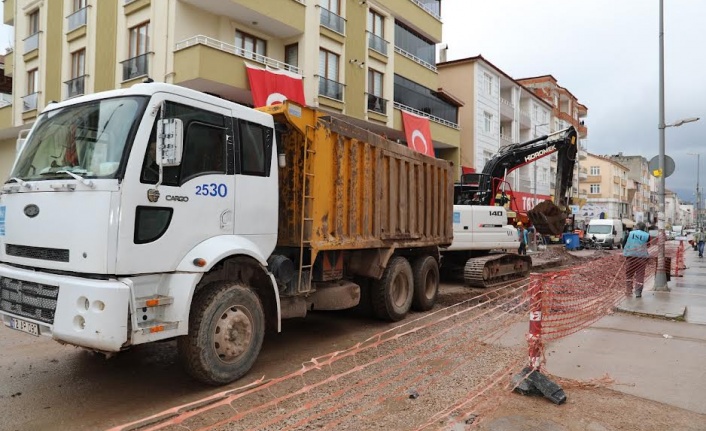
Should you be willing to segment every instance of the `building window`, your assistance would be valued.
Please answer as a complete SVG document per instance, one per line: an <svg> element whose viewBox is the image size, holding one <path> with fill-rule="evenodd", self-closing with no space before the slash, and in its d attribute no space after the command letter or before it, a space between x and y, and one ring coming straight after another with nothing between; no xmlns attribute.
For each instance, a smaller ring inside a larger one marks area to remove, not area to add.
<svg viewBox="0 0 706 431"><path fill-rule="evenodd" d="M533 104L533 105L533 119L538 122L539 122L540 118L539 111L540 113L539 106L535 104Z"/></svg>
<svg viewBox="0 0 706 431"><path fill-rule="evenodd" d="M86 52L84 48L80 50L75 52L71 54L71 78L77 78L85 74L85 56Z"/></svg>
<svg viewBox="0 0 706 431"><path fill-rule="evenodd" d="M493 94L493 77L489 74L484 72L483 75L483 88L486 94L491 95Z"/></svg>
<svg viewBox="0 0 706 431"><path fill-rule="evenodd" d="M490 134L492 129L493 116L491 113L485 112L484 113L484 129L485 133Z"/></svg>
<svg viewBox="0 0 706 431"><path fill-rule="evenodd" d="M75 12L87 7L87 0L73 0L73 12Z"/></svg>
<svg viewBox="0 0 706 431"><path fill-rule="evenodd" d="M541 180L544 184L545 183L548 181L548 170L547 168L543 168L542 171Z"/></svg>
<svg viewBox="0 0 706 431"><path fill-rule="evenodd" d="M382 98L383 94L383 73L380 72L373 69L368 69L368 110L369 110L381 113L386 113L386 100Z"/></svg>
<svg viewBox="0 0 706 431"><path fill-rule="evenodd" d="M319 80L319 94L336 100L343 100L343 88L342 84L338 82L339 70L339 55L323 49L320 49Z"/></svg>
<svg viewBox="0 0 706 431"><path fill-rule="evenodd" d="M422 36L410 28L401 23L396 21L395 24L395 46L405 52L410 54L428 64L429 65L436 65L436 44L433 42Z"/></svg>
<svg viewBox="0 0 706 431"><path fill-rule="evenodd" d="M373 10L369 10L368 19L368 31L373 34L381 38L384 38L384 17Z"/></svg>
<svg viewBox="0 0 706 431"><path fill-rule="evenodd" d="M335 14L340 15L340 0L320 0L320 6Z"/></svg>
<svg viewBox="0 0 706 431"><path fill-rule="evenodd" d="M427 114L455 124L458 124L458 108L438 97L436 92L426 87L396 74L394 76L394 101L398 103L417 110Z"/></svg>
<svg viewBox="0 0 706 431"><path fill-rule="evenodd" d="M590 193L593 194L600 194L600 184L590 184Z"/></svg>
<svg viewBox="0 0 706 431"><path fill-rule="evenodd" d="M299 62L298 61L298 43L287 45L285 47L285 63L294 67L298 67Z"/></svg>
<svg viewBox="0 0 706 431"><path fill-rule="evenodd" d="M235 52L239 55L249 57L254 59L258 56L266 56L266 41L249 34L240 31L236 31L235 40L236 51L240 49L240 52Z"/></svg>
<svg viewBox="0 0 706 431"><path fill-rule="evenodd" d="M488 164L488 163L491 159L493 157L493 153L492 153L488 151L483 151L483 165L480 169L482 170L484 166Z"/></svg>
<svg viewBox="0 0 706 431"><path fill-rule="evenodd" d="M123 80L129 80L140 76L147 75L149 67L148 60L149 48L150 44L149 31L150 22L147 22L134 27L130 28L129 33L129 45L128 60L122 62L123 68Z"/></svg>
<svg viewBox="0 0 706 431"><path fill-rule="evenodd" d="M600 167L598 166L591 166L590 169L590 175L595 176L600 175Z"/></svg>
<svg viewBox="0 0 706 431"><path fill-rule="evenodd" d="M34 69L27 72L27 96L38 92L38 69Z"/></svg>
<svg viewBox="0 0 706 431"><path fill-rule="evenodd" d="M30 36L35 34L39 32L39 11L38 9L28 14L29 24L28 31Z"/></svg>

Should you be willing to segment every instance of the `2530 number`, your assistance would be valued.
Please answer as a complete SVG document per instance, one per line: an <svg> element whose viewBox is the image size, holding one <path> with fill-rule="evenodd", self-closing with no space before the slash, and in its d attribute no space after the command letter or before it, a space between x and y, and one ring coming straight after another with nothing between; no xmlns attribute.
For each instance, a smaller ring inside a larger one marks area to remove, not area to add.
<svg viewBox="0 0 706 431"><path fill-rule="evenodd" d="M217 196L222 197L226 197L228 192L227 186L221 183L221 184L212 183L208 184L197 185L195 194L203 196L211 196L215 197Z"/></svg>

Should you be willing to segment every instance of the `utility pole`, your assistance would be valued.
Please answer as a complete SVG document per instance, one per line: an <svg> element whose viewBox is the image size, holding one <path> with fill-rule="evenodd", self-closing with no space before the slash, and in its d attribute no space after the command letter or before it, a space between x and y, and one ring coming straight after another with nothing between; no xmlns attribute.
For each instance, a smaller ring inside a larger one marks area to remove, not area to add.
<svg viewBox="0 0 706 431"><path fill-rule="evenodd" d="M654 291L670 291L667 283L665 263L665 226L664 222L665 212L665 106L664 59L664 18L663 14L664 6L664 0L659 0L659 127L659 167L660 175L658 181L658 195L659 199L658 218L658 245L657 268L654 281Z"/></svg>

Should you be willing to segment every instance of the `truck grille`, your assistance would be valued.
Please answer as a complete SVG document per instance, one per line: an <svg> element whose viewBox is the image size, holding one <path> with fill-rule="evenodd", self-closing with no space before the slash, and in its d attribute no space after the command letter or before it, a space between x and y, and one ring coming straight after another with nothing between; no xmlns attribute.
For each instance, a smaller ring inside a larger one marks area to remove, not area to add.
<svg viewBox="0 0 706 431"><path fill-rule="evenodd" d="M6 244L5 251L7 255L26 258L46 260L60 262L69 262L69 249L57 249L41 247L36 247L8 244Z"/></svg>
<svg viewBox="0 0 706 431"><path fill-rule="evenodd" d="M47 323L53 324L59 291L59 287L8 278L9 277L0 277L0 310L17 315L22 316Z"/></svg>

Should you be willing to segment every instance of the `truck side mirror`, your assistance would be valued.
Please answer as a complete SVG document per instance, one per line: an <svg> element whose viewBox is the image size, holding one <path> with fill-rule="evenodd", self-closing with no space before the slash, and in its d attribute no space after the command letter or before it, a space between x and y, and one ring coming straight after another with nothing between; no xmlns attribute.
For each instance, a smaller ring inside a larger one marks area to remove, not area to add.
<svg viewBox="0 0 706 431"><path fill-rule="evenodd" d="M158 120L160 133L158 138L157 147L157 163L163 167L178 166L181 164L183 149L183 124L181 119L172 118L168 119Z"/></svg>

